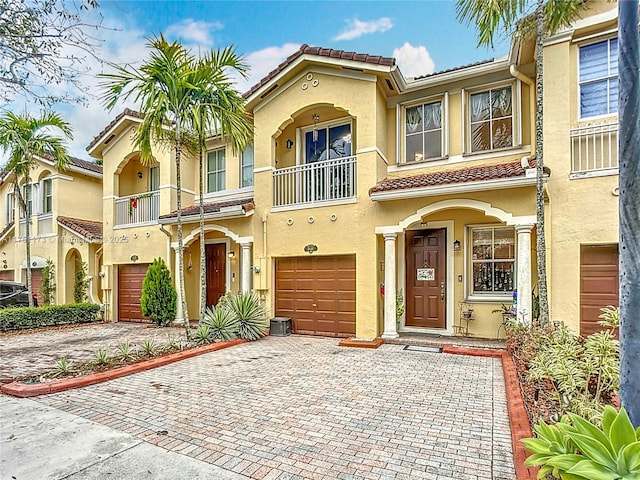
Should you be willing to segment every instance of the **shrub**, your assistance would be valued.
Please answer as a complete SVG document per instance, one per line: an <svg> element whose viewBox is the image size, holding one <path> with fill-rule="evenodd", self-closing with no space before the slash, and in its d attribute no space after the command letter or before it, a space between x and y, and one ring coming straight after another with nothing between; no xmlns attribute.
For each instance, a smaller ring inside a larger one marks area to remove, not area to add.
<svg viewBox="0 0 640 480"><path fill-rule="evenodd" d="M41 297L42 295L43 305L51 305L55 303L54 298L56 289L55 276L55 267L52 260L48 259L42 273L43 279L42 287L40 291Z"/></svg>
<svg viewBox="0 0 640 480"><path fill-rule="evenodd" d="M207 308L205 311L202 324L207 326L209 328L210 336L212 341L227 341L234 340L239 326L239 321L232 311L223 305L219 305L213 309Z"/></svg>
<svg viewBox="0 0 640 480"><path fill-rule="evenodd" d="M170 273L163 259L159 258L153 261L147 272L143 282L141 301L142 314L146 317L150 318L153 323L158 326L166 326L175 319L177 307L176 305L177 293L172 283Z"/></svg>
<svg viewBox="0 0 640 480"><path fill-rule="evenodd" d="M231 311L238 322L237 333L237 337L251 341L257 340L266 335L269 325L265 309L258 295L254 292L249 293L240 293L229 295L224 302L220 304L220 308L226 308Z"/></svg>
<svg viewBox="0 0 640 480"><path fill-rule="evenodd" d="M211 334L211 330L209 326L201 322L198 326L193 335L193 340L199 345L204 345L209 343L212 341Z"/></svg>
<svg viewBox="0 0 640 480"><path fill-rule="evenodd" d="M86 262L82 262L79 258L76 258L75 273L74 290L73 288L74 295L74 299L75 303L82 303L86 302L88 298L88 294L89 280L87 277L87 270L88 266Z"/></svg>
<svg viewBox="0 0 640 480"><path fill-rule="evenodd" d="M18 330L49 326L86 323L96 322L100 320L99 315L99 305L93 304L73 304L58 306L54 305L39 307L27 307L0 309L0 331Z"/></svg>

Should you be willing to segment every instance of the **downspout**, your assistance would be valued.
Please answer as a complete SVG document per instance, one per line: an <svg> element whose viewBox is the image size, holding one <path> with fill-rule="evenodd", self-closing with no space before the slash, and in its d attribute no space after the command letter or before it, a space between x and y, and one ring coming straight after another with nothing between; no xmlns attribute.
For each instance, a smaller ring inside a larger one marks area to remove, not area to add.
<svg viewBox="0 0 640 480"><path fill-rule="evenodd" d="M536 91L534 80L530 78L517 69L514 63L512 63L509 68L510 74L515 78L523 82L529 86L529 95L530 99L529 103L530 117L530 123L531 153L528 158L535 158L536 154L535 129L535 111L536 99L535 95Z"/></svg>
<svg viewBox="0 0 640 480"><path fill-rule="evenodd" d="M159 228L168 238L167 251L167 261L168 265L170 265L171 257L171 232L165 229L163 225L160 225Z"/></svg>

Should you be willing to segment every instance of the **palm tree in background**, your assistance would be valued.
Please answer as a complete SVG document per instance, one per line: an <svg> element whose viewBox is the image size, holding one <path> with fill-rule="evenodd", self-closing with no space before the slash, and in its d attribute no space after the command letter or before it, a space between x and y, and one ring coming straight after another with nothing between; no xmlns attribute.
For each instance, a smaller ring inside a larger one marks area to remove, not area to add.
<svg viewBox="0 0 640 480"><path fill-rule="evenodd" d="M207 306L205 233L204 226L204 158L206 151L206 141L208 137L220 136L222 140L231 144L234 153L239 153L252 141L253 129L250 117L244 107L244 99L235 88L231 75L234 71L246 78L248 67L243 57L237 54L234 47L227 47L221 50L213 50L201 58L194 67L192 83L198 86L199 95L195 107L195 129L198 140L199 204L200 250L200 320L204 319L204 312Z"/></svg>
<svg viewBox="0 0 640 480"><path fill-rule="evenodd" d="M133 99L139 106L143 119L134 136L134 144L139 148L142 164L148 164L154 160L153 145L158 142L170 145L175 154L178 257L178 287L181 298L181 304L186 336L190 338L189 318L186 300L184 281L181 169L182 151L196 149L193 131L194 121L194 107L202 92L193 82L195 59L179 42L169 43L161 34L148 39L147 45L150 50L150 56L138 69L130 65L114 66L117 72L99 75L106 80L102 85L104 92L102 99L107 108L112 109L119 100Z"/></svg>
<svg viewBox="0 0 640 480"><path fill-rule="evenodd" d="M65 170L70 162L70 158L65 143L65 139L72 139L71 127L56 113L45 113L37 119L26 113L17 115L9 111L0 117L0 146L8 156L8 161L4 168L5 172L12 177L13 191L18 203L21 214L25 219L26 268L29 305L33 307L31 257L31 220L33 200L30 173L37 165L36 157L51 159L58 170ZM61 133L62 137L54 133ZM20 189L23 184L24 190Z"/></svg>
<svg viewBox="0 0 640 480"><path fill-rule="evenodd" d="M543 130L543 41L546 36L555 33L560 29L569 25L579 17L580 9L584 7L584 0L537 0L534 15L527 11L531 4L526 0L456 0L457 18L467 24L474 23L478 30L478 46L493 46L493 39L498 29L526 38L535 35L536 43L536 132L535 136L537 181L536 205L537 223L536 228L538 287L540 306L540 323L544 325L549 322L549 312L547 288L544 193ZM530 293L522 291L522 296Z"/></svg>

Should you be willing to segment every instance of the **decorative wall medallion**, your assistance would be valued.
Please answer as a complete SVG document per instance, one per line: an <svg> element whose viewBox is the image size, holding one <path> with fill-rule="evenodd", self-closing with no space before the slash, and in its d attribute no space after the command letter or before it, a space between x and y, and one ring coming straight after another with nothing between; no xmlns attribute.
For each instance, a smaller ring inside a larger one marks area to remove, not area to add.
<svg viewBox="0 0 640 480"><path fill-rule="evenodd" d="M290 226L293 225L294 221L292 218L288 218L286 223Z"/></svg>
<svg viewBox="0 0 640 480"><path fill-rule="evenodd" d="M619 186L617 186L613 188L611 193L612 193L613 196L619 196L620 194Z"/></svg>
<svg viewBox="0 0 640 480"><path fill-rule="evenodd" d="M308 217L308 221L310 224L314 223L315 219L314 216L310 216Z"/></svg>
<svg viewBox="0 0 640 480"><path fill-rule="evenodd" d="M320 82L316 79L312 81L312 85L313 87L317 87L319 83Z"/></svg>
<svg viewBox="0 0 640 480"><path fill-rule="evenodd" d="M334 214L331 214L330 217L329 217L332 222L335 222L337 220L337 216L334 212Z"/></svg>
<svg viewBox="0 0 640 480"><path fill-rule="evenodd" d="M313 244L309 244L304 247L304 251L310 254L312 254L318 250L318 249L317 245Z"/></svg>
<svg viewBox="0 0 640 480"><path fill-rule="evenodd" d="M308 88L308 84L307 82L303 82L301 86L302 90L307 90Z"/></svg>
<svg viewBox="0 0 640 480"><path fill-rule="evenodd" d="M307 80L310 81L313 79L313 75L312 73L308 73L306 77Z"/></svg>

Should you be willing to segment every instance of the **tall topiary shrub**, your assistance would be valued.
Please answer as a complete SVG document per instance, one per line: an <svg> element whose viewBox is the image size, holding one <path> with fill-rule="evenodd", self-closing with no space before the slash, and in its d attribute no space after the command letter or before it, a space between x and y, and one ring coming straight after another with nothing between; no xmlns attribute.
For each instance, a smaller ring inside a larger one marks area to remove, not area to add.
<svg viewBox="0 0 640 480"><path fill-rule="evenodd" d="M44 305L52 305L56 303L54 299L56 289L55 276L55 267L53 261L50 259L48 259L45 266L43 270L43 281L40 293Z"/></svg>
<svg viewBox="0 0 640 480"><path fill-rule="evenodd" d="M176 303L177 295L176 290L172 282L170 273L163 259L159 258L153 261L147 272L143 283L141 301L142 314L146 317L150 318L153 323L158 326L166 326L175 319L176 313Z"/></svg>
<svg viewBox="0 0 640 480"><path fill-rule="evenodd" d="M84 303L88 301L88 294L89 280L87 277L87 272L88 266L86 262L82 262L79 258L76 258L75 263L74 299L74 303Z"/></svg>

